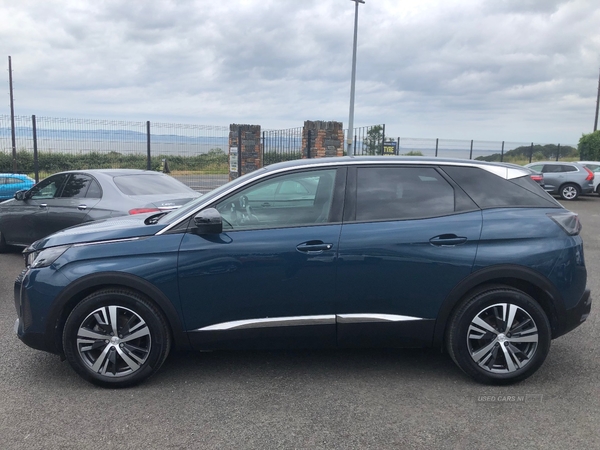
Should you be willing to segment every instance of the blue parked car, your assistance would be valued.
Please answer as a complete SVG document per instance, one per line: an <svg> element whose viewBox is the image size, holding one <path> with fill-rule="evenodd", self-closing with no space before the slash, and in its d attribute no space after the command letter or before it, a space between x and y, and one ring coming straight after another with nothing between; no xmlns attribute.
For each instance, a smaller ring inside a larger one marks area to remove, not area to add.
<svg viewBox="0 0 600 450"><path fill-rule="evenodd" d="M159 370L172 348L197 350L332 347L437 347L445 349L463 371L482 383L510 383L525 379L543 365L552 341L583 323L591 309L578 216L562 207L531 178L528 170L497 164L463 160L389 157L347 157L302 160L271 165L239 178L173 211L104 220L70 228L35 242L25 250L26 268L15 281L16 334L28 346L64 356L79 375L98 385L112 387L137 384Z"/></svg>
<svg viewBox="0 0 600 450"><path fill-rule="evenodd" d="M13 198L15 193L20 190L29 189L35 184L34 180L26 175L20 174L4 173L0 173L0 201L2 201Z"/></svg>

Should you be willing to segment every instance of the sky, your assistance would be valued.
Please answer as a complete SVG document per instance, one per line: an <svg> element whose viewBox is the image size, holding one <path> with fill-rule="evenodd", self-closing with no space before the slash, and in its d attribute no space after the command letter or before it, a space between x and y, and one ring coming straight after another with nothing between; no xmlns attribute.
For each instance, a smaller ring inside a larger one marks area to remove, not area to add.
<svg viewBox="0 0 600 450"><path fill-rule="evenodd" d="M232 123L260 124L264 130L300 127L305 120L336 120L348 124L355 2L345 0L109 0L98 1L0 0L0 55L5 61L4 101L0 107L0 115L9 115L8 55L12 57L15 115L164 122L227 126ZM593 132L600 63L600 1L591 0L367 0L359 8L356 90L354 126L386 124L386 136L576 144L583 133Z"/></svg>

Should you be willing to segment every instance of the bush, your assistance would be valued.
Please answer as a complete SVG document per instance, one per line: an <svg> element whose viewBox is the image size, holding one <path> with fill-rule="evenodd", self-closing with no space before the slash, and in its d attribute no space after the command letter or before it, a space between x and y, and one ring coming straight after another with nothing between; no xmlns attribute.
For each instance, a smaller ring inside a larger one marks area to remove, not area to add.
<svg viewBox="0 0 600 450"><path fill-rule="evenodd" d="M600 129L594 132L589 134L583 134L579 141L578 146L579 153L582 160L591 160L596 161L600 160Z"/></svg>

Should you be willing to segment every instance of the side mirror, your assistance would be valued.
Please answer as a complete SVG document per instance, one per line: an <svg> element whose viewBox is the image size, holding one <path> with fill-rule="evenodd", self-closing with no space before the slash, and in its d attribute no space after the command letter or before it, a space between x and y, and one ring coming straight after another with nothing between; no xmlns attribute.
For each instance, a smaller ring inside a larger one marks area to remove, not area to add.
<svg viewBox="0 0 600 450"><path fill-rule="evenodd" d="M214 208L208 208L198 213L194 218L194 222L195 228L193 231L194 233L199 235L208 234L218 234L222 233L223 229L222 218L219 212Z"/></svg>
<svg viewBox="0 0 600 450"><path fill-rule="evenodd" d="M27 199L26 193L29 192L26 190L20 190L16 192L15 191L14 198L19 201L23 201Z"/></svg>

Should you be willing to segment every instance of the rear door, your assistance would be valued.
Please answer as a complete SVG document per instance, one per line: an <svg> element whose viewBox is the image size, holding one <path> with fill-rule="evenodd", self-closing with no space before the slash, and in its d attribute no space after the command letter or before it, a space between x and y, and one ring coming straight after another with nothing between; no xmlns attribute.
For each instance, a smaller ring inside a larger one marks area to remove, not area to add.
<svg viewBox="0 0 600 450"><path fill-rule="evenodd" d="M339 346L427 346L431 343L436 316L443 301L453 287L471 272L475 257L482 225L482 213L458 186L435 167L388 166L380 167L357 167L349 171L348 190L339 250L338 276L339 294L336 307L338 339Z"/></svg>
<svg viewBox="0 0 600 450"><path fill-rule="evenodd" d="M87 174L71 173L63 189L49 202L47 218L47 226L48 234L76 225L81 224L85 219L91 209L100 201L102 196L100 187L97 181Z"/></svg>

